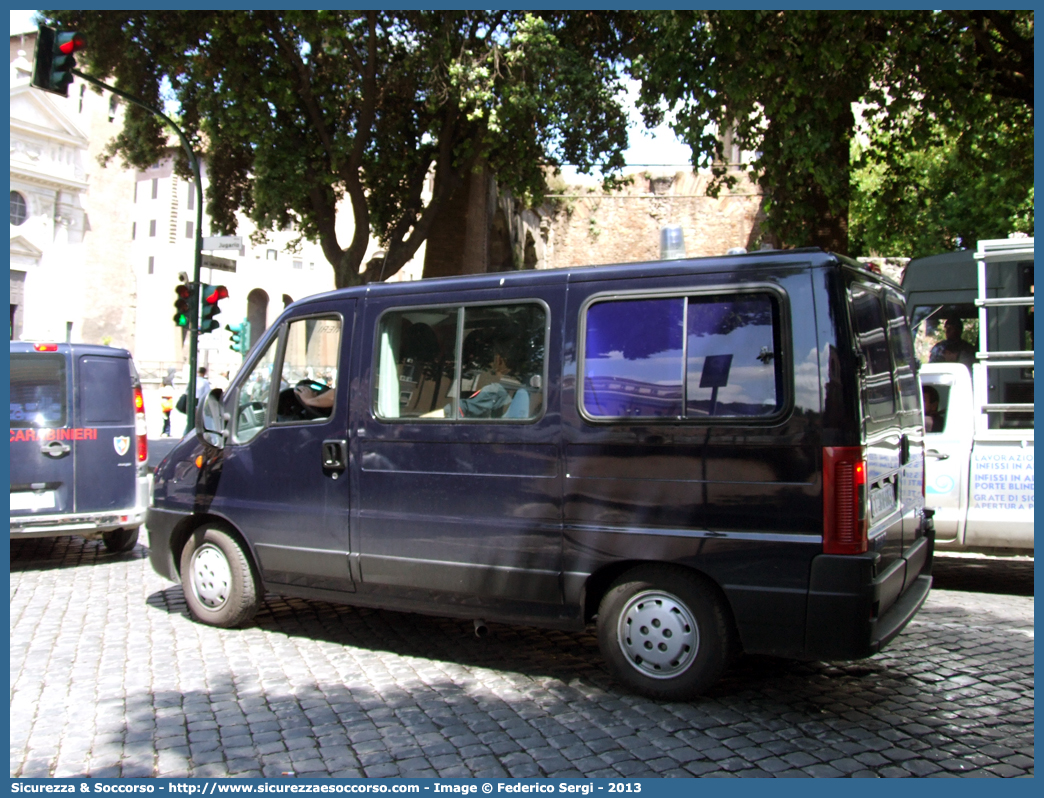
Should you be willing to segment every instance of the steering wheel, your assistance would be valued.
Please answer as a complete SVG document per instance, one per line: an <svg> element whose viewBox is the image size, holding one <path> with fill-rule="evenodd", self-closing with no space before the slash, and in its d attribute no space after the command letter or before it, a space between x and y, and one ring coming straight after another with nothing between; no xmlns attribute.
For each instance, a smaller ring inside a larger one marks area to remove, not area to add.
<svg viewBox="0 0 1044 798"><path fill-rule="evenodd" d="M277 411L277 415L280 420L308 420L326 418L330 415L329 409L312 407L301 402L295 389L299 387L307 387L317 395L324 393L331 390L330 386L322 382L309 379L305 379L297 382L293 388L284 389L280 394L279 405Z"/></svg>

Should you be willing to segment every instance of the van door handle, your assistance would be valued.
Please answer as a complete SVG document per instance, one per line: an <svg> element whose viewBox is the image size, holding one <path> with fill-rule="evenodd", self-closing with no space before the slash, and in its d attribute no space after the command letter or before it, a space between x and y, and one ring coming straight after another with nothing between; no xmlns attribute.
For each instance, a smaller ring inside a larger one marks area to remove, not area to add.
<svg viewBox="0 0 1044 798"><path fill-rule="evenodd" d="M60 458L70 453L72 449L69 445L57 440L51 440L41 446L41 450L44 455L54 458Z"/></svg>
<svg viewBox="0 0 1044 798"><path fill-rule="evenodd" d="M949 459L950 455L939 451L935 449L930 449L925 452L925 456L940 460L944 460Z"/></svg>
<svg viewBox="0 0 1044 798"><path fill-rule="evenodd" d="M324 470L337 472L344 471L347 465L347 442L344 440L327 440L322 442L322 466Z"/></svg>

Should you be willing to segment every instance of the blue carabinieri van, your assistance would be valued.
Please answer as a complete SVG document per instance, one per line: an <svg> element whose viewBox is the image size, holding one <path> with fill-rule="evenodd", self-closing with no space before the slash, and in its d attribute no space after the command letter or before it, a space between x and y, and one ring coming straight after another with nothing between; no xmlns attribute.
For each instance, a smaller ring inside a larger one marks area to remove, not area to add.
<svg viewBox="0 0 1044 798"><path fill-rule="evenodd" d="M129 351L108 346L68 343L11 342L10 347L10 494L12 539L77 535L102 538L108 551L123 552L133 550L148 507L150 486L147 470L147 445L141 384Z"/></svg>

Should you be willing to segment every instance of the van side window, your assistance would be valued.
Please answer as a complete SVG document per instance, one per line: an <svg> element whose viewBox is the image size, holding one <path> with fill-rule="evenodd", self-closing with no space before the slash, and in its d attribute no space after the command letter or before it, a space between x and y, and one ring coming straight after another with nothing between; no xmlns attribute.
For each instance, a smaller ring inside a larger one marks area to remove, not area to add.
<svg viewBox="0 0 1044 798"><path fill-rule="evenodd" d="M895 400L891 372L891 362L883 312L878 294L858 285L852 285L849 290L849 302L850 316L856 340L863 362L861 379L863 383L864 400L870 417L878 420L895 414Z"/></svg>
<svg viewBox="0 0 1044 798"><path fill-rule="evenodd" d="M710 418L770 416L782 409L784 397L777 298L767 292L596 301L586 310L583 356L583 410L587 416L598 419L649 418L683 418L694 420Z"/></svg>
<svg viewBox="0 0 1044 798"><path fill-rule="evenodd" d="M547 317L545 307L534 302L483 306L456 306L390 311L382 316L378 328L377 373L374 392L374 410L379 419L430 419L523 421L538 417L542 410Z"/></svg>
<svg viewBox="0 0 1044 798"><path fill-rule="evenodd" d="M273 338L260 358L254 365L249 375L239 388L236 411L234 440L238 443L246 443L253 439L265 426L267 409L271 399L272 376L274 363L278 345L278 338Z"/></svg>
<svg viewBox="0 0 1044 798"><path fill-rule="evenodd" d="M281 372L280 391L276 423L327 418L331 415L336 395L339 350L341 337L341 321L337 318L320 317L294 320L287 327Z"/></svg>
<svg viewBox="0 0 1044 798"><path fill-rule="evenodd" d="M10 428L55 428L65 426L67 413L66 396L65 356L58 354L12 354L10 362Z"/></svg>

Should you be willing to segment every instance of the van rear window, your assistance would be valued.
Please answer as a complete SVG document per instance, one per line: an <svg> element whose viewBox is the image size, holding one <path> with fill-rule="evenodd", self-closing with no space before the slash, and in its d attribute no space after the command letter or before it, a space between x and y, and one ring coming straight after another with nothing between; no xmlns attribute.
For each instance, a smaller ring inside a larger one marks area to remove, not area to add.
<svg viewBox="0 0 1044 798"><path fill-rule="evenodd" d="M853 284L849 290L849 303L850 315L858 347L864 364L863 383L864 400L871 418L880 419L893 415L896 410L889 345L885 327L885 320L879 295L863 286Z"/></svg>
<svg viewBox="0 0 1044 798"><path fill-rule="evenodd" d="M782 409L784 397L777 298L767 292L733 294L613 299L593 302L586 310L582 364L583 412L592 419L668 418L699 419L770 416Z"/></svg>
<svg viewBox="0 0 1044 798"><path fill-rule="evenodd" d="M84 424L88 426L99 424L134 424L134 409L130 370L127 359L96 356L82 356L79 360L79 373L80 397Z"/></svg>
<svg viewBox="0 0 1044 798"><path fill-rule="evenodd" d="M67 404L65 356L58 354L16 354L10 355L10 424L12 428L58 428L66 425Z"/></svg>

